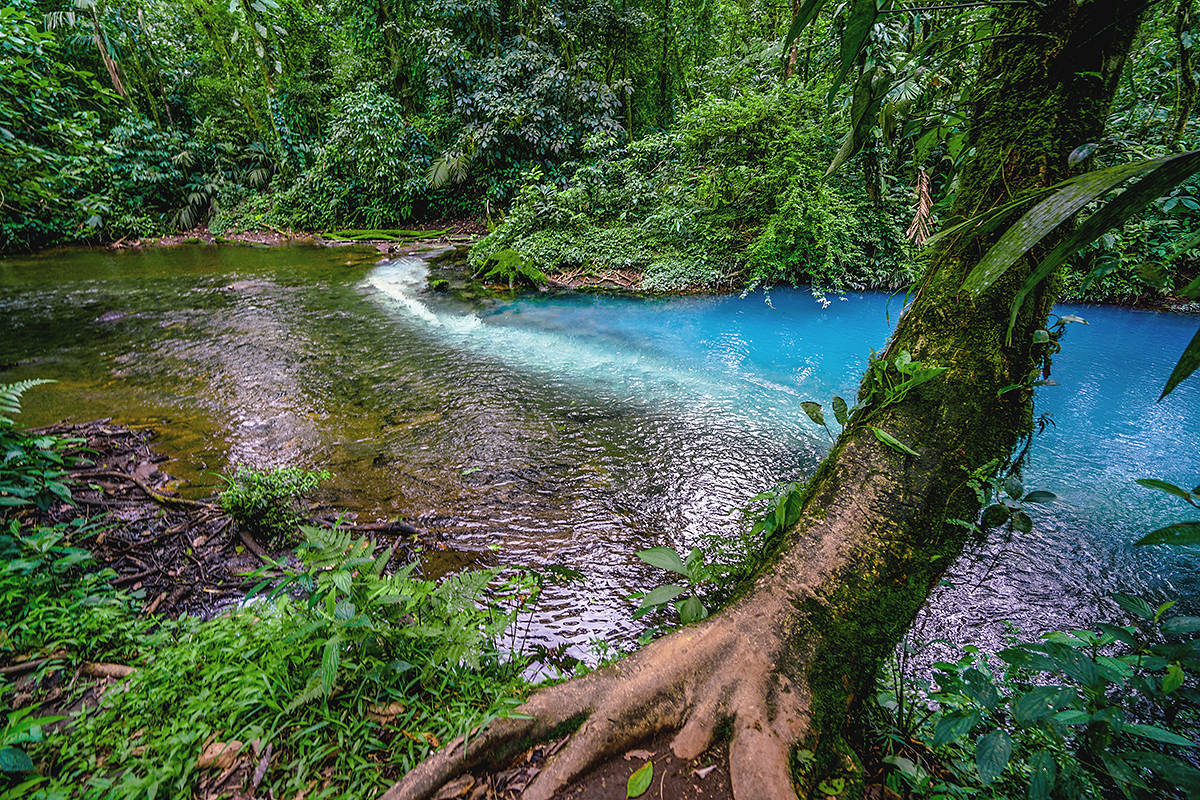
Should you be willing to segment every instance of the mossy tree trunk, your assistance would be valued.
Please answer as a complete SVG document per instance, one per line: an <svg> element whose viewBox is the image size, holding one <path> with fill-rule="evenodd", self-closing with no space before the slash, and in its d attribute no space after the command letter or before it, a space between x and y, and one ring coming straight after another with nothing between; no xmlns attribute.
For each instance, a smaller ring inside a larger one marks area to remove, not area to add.
<svg viewBox="0 0 1200 800"><path fill-rule="evenodd" d="M968 296L959 287L992 238L944 241L886 350L885 359L908 351L914 360L949 368L938 378L888 406L875 399L856 412L809 484L802 517L746 592L714 617L665 637L610 667L538 693L521 709L532 718L498 720L465 748L460 740L427 760L387 793L388 800L426 798L463 769L502 762L530 742L580 723L569 743L545 765L524 796L547 800L585 769L652 735L670 731L675 755L692 759L706 750L720 731L730 733L729 758L733 791L738 800L791 797L812 790L794 782L790 757L800 745L830 755L874 683L875 674L963 544L965 531L947 520L975 518L980 507L966 481L973 470L1006 460L1031 425L1031 390L999 392L1002 387L1025 383L1043 355L1032 334L1045 324L1051 298L1047 290L1029 299L1009 340L1006 335L1011 297L1029 272L1019 264L980 298ZM971 119L970 145L974 148L958 194L955 215L962 219L1065 177L1069 152L1099 135L1146 0L1052 0L1043 6L1005 6L1000 12L1001 36L983 58ZM910 456L880 443L877 427L917 451Z"/></svg>

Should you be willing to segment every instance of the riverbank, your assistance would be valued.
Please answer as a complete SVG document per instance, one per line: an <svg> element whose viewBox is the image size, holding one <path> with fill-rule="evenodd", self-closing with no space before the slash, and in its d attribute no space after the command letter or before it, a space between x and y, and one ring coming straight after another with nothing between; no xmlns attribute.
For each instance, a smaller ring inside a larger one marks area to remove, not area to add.
<svg viewBox="0 0 1200 800"><path fill-rule="evenodd" d="M529 658L518 652L500 660L488 637L504 636L494 623L473 640L479 652L457 650L441 667L435 652L415 664L434 675L408 676L409 661L389 679L379 672L378 658L413 657L391 648L370 656L353 634L371 613L369 593L345 592L359 607L357 616L312 616L325 590L320 576L354 568L357 591L359 542L327 551L315 561L280 550L268 554L212 502L181 498L153 446L153 432L97 421L30 430L27 436L60 442L71 501L10 511L0 547L38 550L40 564L27 557L20 607L0 603L6 634L0 642L0 697L16 716L40 727L36 738L7 740L6 773L22 783L0 787L39 796L68 788L80 797L134 798L165 784L177 795L207 800L321 796L370 797L455 736L512 709L532 687L519 677ZM558 800L604 800L622 791L632 772L651 773L658 797L731 799L727 743L720 741L693 760L681 761L672 754L668 738L659 735L585 773L557 796ZM569 743L569 735L533 745L501 771L477 771L448 784L436 795L443 800L518 799L549 758ZM241 604L250 583L264 577L286 578L289 573L310 579L294 585L296 600ZM367 626L365 644L377 637L428 637L430 621L410 605L384 628ZM310 668L322 676L329 666L330 641L346 652L340 670L360 673L339 678L314 699L313 682L295 683ZM495 570L481 573L502 588L488 599L490 607L529 595L538 583L503 581ZM466 573L423 588L451 603L480 573ZM410 580L404 567L392 568L395 549L379 562L373 549L367 556L402 583ZM11 568L0 573L0 596L12 596ZM46 531L71 531L47 544ZM443 634L463 643L445 619ZM873 771L876 794L882 789L882 774ZM368 672L348 659L375 663ZM453 622L467 625L460 608ZM334 638L321 625L335 624Z"/></svg>
<svg viewBox="0 0 1200 800"><path fill-rule="evenodd" d="M463 266L454 270L472 281L479 270L467 262L470 249L487 235L487 228L481 220L459 219L439 221L422 228L405 229L402 236L372 238L369 231L320 232L267 229L214 232L205 227L175 234L112 242L94 246L115 251L123 251L191 245L262 247L314 246L329 247L371 247L382 257L419 256L450 247L459 254L442 262L461 261ZM678 286L665 290L646 286L646 271L632 267L620 268L607 267L589 268L575 266L546 271L544 281L524 288L543 290L594 292L611 292L658 297L666 296L735 294L745 291L745 287L731 283L721 285L697 284ZM1123 298L1099 297L1067 287L1059 302L1180 313L1200 313L1200 301L1169 295L1138 294ZM877 282L838 290L816 290L811 286L796 287L809 290L817 300L862 291L902 292L911 284L895 281ZM512 290L504 283L483 284L491 291L510 294ZM438 282L446 276L430 272L430 287L439 291L444 289ZM63 251L73 248L54 247L39 253ZM774 287L758 287L769 294Z"/></svg>
<svg viewBox="0 0 1200 800"><path fill-rule="evenodd" d="M297 231L274 229L213 231L206 227L170 235L112 242L102 246L113 250L136 249L148 247L167 247L191 244L253 246L261 247L303 245L307 244L336 247L355 245L375 247L381 255L407 255L435 247L453 246L472 243L486 233L486 229L478 220L460 219L426 224L403 230L402 235L381 235L373 238L370 230L324 231Z"/></svg>
<svg viewBox="0 0 1200 800"><path fill-rule="evenodd" d="M498 570L466 571L440 582L424 580L409 567L415 552L390 525L340 523L326 529L316 514L302 536L267 552L213 502L179 497L147 432L100 421L27 431L0 424L9 454L0 483L0 496L10 502L21 494L15 475L39 475L51 491L25 507L5 501L0 538L0 699L9 710L0 720L0 794L10 797L142 798L148 796L227 798L371 797L450 738L505 713L523 697L525 658L510 655L515 612L537 595L538 584L523 573L501 576ZM391 541L379 543L368 535L389 535Z"/></svg>
<svg viewBox="0 0 1200 800"><path fill-rule="evenodd" d="M180 482L163 470L169 457L153 449L154 429L134 429L103 419L84 423L61 423L31 431L29 435L73 442L63 455L70 464L61 479L70 489L73 503L55 503L44 509L29 508L10 511L9 520L36 527L66 526L81 515L99 517L111 522L86 544L98 567L113 571L111 585L145 596L144 615L206 614L244 599L248 588L247 577L266 567L274 575L282 563L297 564L291 547L269 546L238 525L214 498L193 500L179 495ZM342 530L396 536L397 554L411 553L420 545L436 545L436 537L429 537L406 523L386 520L359 521L354 514L340 516ZM340 514L320 502L309 505L307 524L329 526Z"/></svg>
<svg viewBox="0 0 1200 800"><path fill-rule="evenodd" d="M30 430L24 435L58 443L65 467L58 479L71 493L44 508L17 508L6 513L13 541L0 534L0 550L24 547L40 551L41 560L26 577L18 609L2 604L6 634L0 642L0 697L19 719L29 719L46 731L31 741L5 740L10 756L4 772L24 782L2 788L40 792L70 785L84 796L135 797L149 785L171 782L179 794L207 800L223 798L305 797L311 792L370 797L453 736L515 704L530 688L519 676L529 659L517 651L500 662L490 640L503 632L486 626L474 654L457 649L448 666L454 674L489 651L494 661L477 668L473 696L464 697L462 675L448 687L451 697L412 698L411 680L371 679L381 687L365 691L338 680L321 705L307 705L308 687L281 710L278 698L246 698L260 677L283 665L292 676L304 668L257 650L267 646L306 653L328 666L329 640L353 653L357 646L345 628L333 641L310 628L295 630L286 622L302 605L276 600L277 615L262 615L260 603L242 605L251 584L265 577L286 587L288 572L315 577L289 549L266 550L212 501L183 499L161 465L168 459L153 449L153 433L99 420ZM728 800L731 796L724 743L690 762L676 760L661 737L583 775L561 797L576 800L603 800L637 768L652 762L660 795ZM469 775L440 791L438 798L519 798L545 762L568 742L570 735L534 745L503 771ZM413 551L401 558L394 542L375 563L402 582ZM412 636L410 626L430 624L412 609L375 635ZM330 556L354 567L358 544L318 558L320 572L342 569ZM462 591L476 580L468 573L445 579L433 594ZM363 730L363 742L354 746L341 738L348 725ZM320 580L294 587L315 600L323 593ZM60 573L54 596L42 595L47 573ZM341 523L340 530L384 530L386 525ZM79 631L105 631L81 648ZM538 583L518 582L525 602ZM227 708L220 725L204 724ZM253 721L278 714L265 728ZM50 542L45 531L68 531ZM489 603L509 602L500 590ZM8 767L28 757L29 768ZM368 608L371 601L347 592Z"/></svg>

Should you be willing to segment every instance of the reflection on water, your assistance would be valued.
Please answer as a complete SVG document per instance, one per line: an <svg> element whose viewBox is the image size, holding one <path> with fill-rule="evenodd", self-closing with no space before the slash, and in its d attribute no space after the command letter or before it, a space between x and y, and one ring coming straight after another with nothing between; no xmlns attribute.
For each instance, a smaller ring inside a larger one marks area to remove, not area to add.
<svg viewBox="0 0 1200 800"><path fill-rule="evenodd" d="M702 535L732 531L745 500L776 483L811 472L828 443L800 412L800 401L851 395L871 347L881 347L901 308L899 297L852 295L823 309L803 292L775 291L770 307L759 298L699 297L656 299L578 295L544 295L471 307L448 296L425 292L424 262L409 257L376 265L371 254L353 250L186 247L130 253L74 251L0 263L0 381L52 376L60 385L28 395L29 421L107 416L160 429L159 448L178 459L170 469L204 493L214 473L234 463L327 465L338 474L332 489L340 505L381 515L400 515L443 534L458 548L520 564L568 563L588 575L588 583L560 590L543 604L531 637L540 644L585 646L594 637L627 642L637 631L626 596L659 580L632 555L658 543L684 548ZM1127 544L1152 525L1174 519L1171 504L1130 483L1149 474L1193 485L1200 477L1195 431L1200 420L1200 387L1186 384L1163 404L1153 404L1158 388L1195 327L1195 318L1121 310L1072 308L1093 324L1073 327L1055 367L1061 386L1042 390L1038 406L1058 423L1037 441L1028 485L1057 492L1063 501L1039 511L1034 533L1008 541L997 535L965 556L924 615L924 632L994 644L1007 618L1031 630L1088 620L1103 596L1117 589L1169 594L1196 589L1196 556L1135 549Z"/></svg>

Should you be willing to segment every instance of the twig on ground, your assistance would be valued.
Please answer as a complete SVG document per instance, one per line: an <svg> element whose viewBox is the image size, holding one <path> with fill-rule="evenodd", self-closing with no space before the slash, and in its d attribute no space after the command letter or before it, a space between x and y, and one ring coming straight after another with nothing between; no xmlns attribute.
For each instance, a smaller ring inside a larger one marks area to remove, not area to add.
<svg viewBox="0 0 1200 800"><path fill-rule="evenodd" d="M278 563L269 556L267 552L244 530L239 530L239 536L244 545L256 556L265 563L269 565L275 565Z"/></svg>

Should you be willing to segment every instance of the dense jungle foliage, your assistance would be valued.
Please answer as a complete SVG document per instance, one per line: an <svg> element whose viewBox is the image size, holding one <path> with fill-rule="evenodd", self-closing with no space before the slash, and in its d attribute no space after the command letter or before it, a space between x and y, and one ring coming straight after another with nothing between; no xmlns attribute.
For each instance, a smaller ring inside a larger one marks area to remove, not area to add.
<svg viewBox="0 0 1200 800"><path fill-rule="evenodd" d="M252 0L128 3L123 0L3 0L0 17L0 251L27 250L60 243L98 243L186 230L384 228L445 219L482 219L493 231L473 255L477 265L502 252L530 273L635 271L645 289L730 288L812 281L819 289L906 285L921 269L919 247L955 197L974 67L989 36L987 7L883 7L852 77L841 44L848 8L827 9L796 39L785 38L797 8L777 0L587 0L500 3L495 0ZM1200 145L1195 116L1194 0L1163 0L1142 32L1103 142L1081 143L1095 167ZM1175 290L1196 274L1200 189L1193 180L1090 247L1065 283L1066 295L1125 301L1151 300ZM852 122L857 131L853 156L830 178L824 175ZM851 89L865 78L880 94L866 110L850 107ZM1083 276L1098 265L1105 275L1085 285Z"/></svg>
<svg viewBox="0 0 1200 800"><path fill-rule="evenodd" d="M196 231L381 229L468 218L488 227L470 257L479 275L498 283L627 273L645 290L744 289L807 282L817 291L905 286L922 275L922 246L958 196L977 64L993 34L986 2L901 7L887 1L830 5L808 26L792 25L813 3L714 0L503 2L496 0L186 0L179 4L93 0L0 0L0 252ZM219 503L242 531L296 549L292 559L246 575L251 602L210 618L159 616L86 549L118 522L80 510L70 522L38 523L32 509L75 508L67 468L87 459L75 440L25 430L12 421L32 381L0 387L0 507L0 690L28 672L35 683L98 664L125 668L123 688L95 699L69 724L13 702L0 717L0 797L197 797L205 751L235 742L257 759L248 779L272 797L369 797L451 738L511 712L530 687L518 616L532 607L548 575L491 567L428 580L413 562L393 568L393 550L343 528L306 525L301 500L328 474L294 468L226 475ZM932 681L906 671L907 645L886 668L864 725L890 796L918 798L1188 798L1200 792L1196 733L1200 724L1200 619L1121 594L1122 617L984 654L973 648L935 665ZM1200 147L1195 107L1195 0L1162 0L1140 33L1102 141L1080 142L1072 161L1081 171ZM1200 263L1200 184L1191 178L1087 245L1062 278L1063 296L1132 302L1195 295ZM671 581L640 595L641 609L667 629L705 618L760 566L773 538L799 520L801 484L790 484L752 499L744 537L683 554L659 547L637 553ZM986 505L979 522L955 520L980 537L991 526L1029 534L1034 524L1025 506L1054 500L1011 475L966 482ZM906 353L871 364L861 403L891 404L948 368L921 364ZM1151 532L1140 545L1196 545L1200 523L1188 520ZM1200 491L1146 478L1144 486L1200 509ZM1056 353L1061 327L1036 330L1034 342ZM842 796L848 784L839 777L817 784L821 796ZM806 401L804 412L834 438L819 403ZM919 454L879 427L878 440L898 453ZM831 420L843 426L854 409L834 397ZM1033 389L1047 371L999 391ZM804 748L793 754L799 772L815 757ZM73 683L57 696L85 703Z"/></svg>

